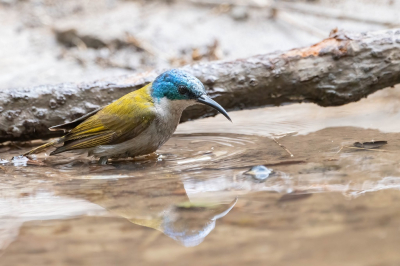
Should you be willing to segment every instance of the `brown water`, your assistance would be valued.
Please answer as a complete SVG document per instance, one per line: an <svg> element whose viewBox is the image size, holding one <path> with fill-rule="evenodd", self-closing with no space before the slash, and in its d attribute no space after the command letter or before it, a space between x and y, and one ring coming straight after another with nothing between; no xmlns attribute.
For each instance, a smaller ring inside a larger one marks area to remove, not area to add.
<svg viewBox="0 0 400 266"><path fill-rule="evenodd" d="M43 154L32 160L9 161L11 157L24 152L37 143L29 144L18 143L0 146L0 163L0 265L245 265L376 265L400 265L400 166L399 162L400 134L398 103L400 88L380 92L360 102L341 107L323 108L310 104L293 105L232 112L233 125L220 116L181 124L176 135L159 150L159 157L114 161L108 166L98 166L94 159L83 155L67 154L49 157ZM255 165L264 165L274 171L264 182L244 173ZM372 140L384 140L389 143L377 149L360 149L353 146L353 142L363 142ZM287 152L271 138L287 148Z"/></svg>

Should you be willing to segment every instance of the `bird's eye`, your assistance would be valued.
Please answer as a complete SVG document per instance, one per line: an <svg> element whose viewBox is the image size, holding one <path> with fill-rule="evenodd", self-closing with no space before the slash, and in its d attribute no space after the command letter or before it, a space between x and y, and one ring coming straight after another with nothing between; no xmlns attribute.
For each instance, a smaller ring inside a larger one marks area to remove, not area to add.
<svg viewBox="0 0 400 266"><path fill-rule="evenodd" d="M186 94L188 92L188 88L187 87L183 85L179 85L178 88L178 92L182 95Z"/></svg>

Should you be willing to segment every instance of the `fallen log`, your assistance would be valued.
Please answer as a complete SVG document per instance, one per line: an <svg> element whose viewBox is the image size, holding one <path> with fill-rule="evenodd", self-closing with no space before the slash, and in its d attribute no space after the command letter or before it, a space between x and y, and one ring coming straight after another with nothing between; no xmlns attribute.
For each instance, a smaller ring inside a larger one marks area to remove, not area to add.
<svg viewBox="0 0 400 266"><path fill-rule="evenodd" d="M378 90L400 83L400 29L355 34L333 31L330 37L310 47L249 57L249 58L232 61L216 61L191 65L182 68L199 78L205 85L211 97L228 110L235 110L253 107L298 102L313 102L322 106L337 106L356 101ZM60 132L50 132L48 127L70 121L109 103L118 98L149 83L162 71L154 71L101 80L90 83L48 85L24 88L11 88L0 92L0 142L29 140L59 136ZM182 121L213 115L215 111L205 106L197 105L189 108L183 113Z"/></svg>

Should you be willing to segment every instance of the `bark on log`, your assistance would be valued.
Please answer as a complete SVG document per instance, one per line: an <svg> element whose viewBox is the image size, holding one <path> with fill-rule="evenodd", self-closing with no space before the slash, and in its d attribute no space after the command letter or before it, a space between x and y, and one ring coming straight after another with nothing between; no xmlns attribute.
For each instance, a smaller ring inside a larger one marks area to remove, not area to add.
<svg viewBox="0 0 400 266"><path fill-rule="evenodd" d="M323 106L336 106L356 101L380 89L400 83L400 29L356 34L335 32L327 39L310 47L256 56L231 62L217 61L187 66L183 68L198 77L206 86L211 97L228 110L232 110L291 102L313 102ZM149 72L107 79L90 83L49 85L26 88L13 88L0 92L0 142L54 137L59 135L59 132L51 132L46 128L75 119L128 93L152 81L162 70ZM216 114L213 110L205 106L197 105L188 109L182 117L183 121Z"/></svg>

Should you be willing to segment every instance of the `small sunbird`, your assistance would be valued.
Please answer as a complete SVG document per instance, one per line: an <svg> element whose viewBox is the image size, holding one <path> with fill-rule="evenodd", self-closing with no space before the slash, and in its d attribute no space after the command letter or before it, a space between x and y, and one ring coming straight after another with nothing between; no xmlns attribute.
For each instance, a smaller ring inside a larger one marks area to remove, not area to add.
<svg viewBox="0 0 400 266"><path fill-rule="evenodd" d="M57 148L49 154L53 155L68 151L87 151L89 156L99 157L99 164L105 165L109 158L122 158L139 156L153 153L170 138L178 126L183 110L192 105L200 103L213 107L231 121L226 111L216 102L207 95L203 84L197 78L186 72L176 69L172 69L161 74L151 83L126 95L106 106L71 122L49 128L51 131L63 130L68 132L64 136L56 140L51 141L24 154L25 156L41 152L52 146L64 145Z"/></svg>

